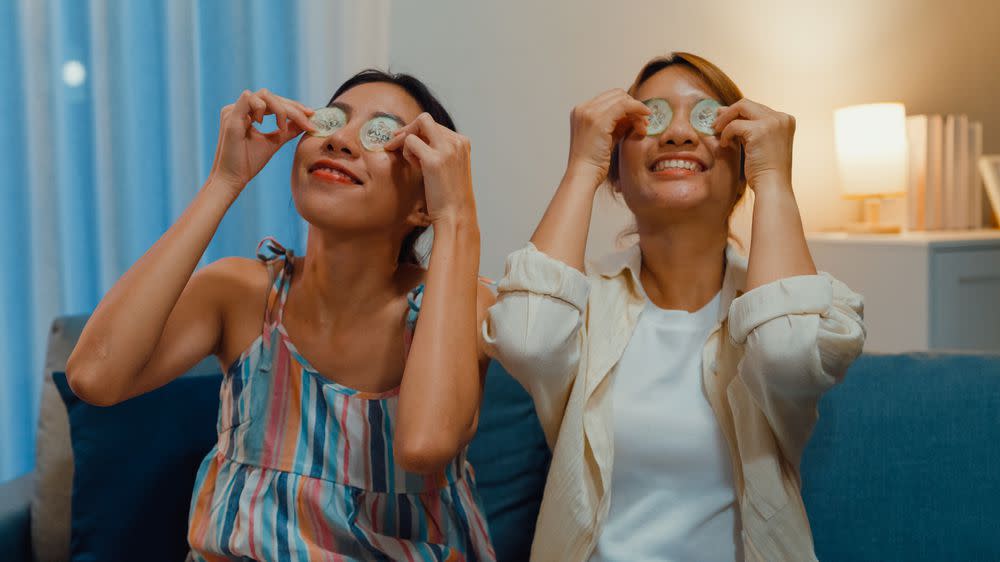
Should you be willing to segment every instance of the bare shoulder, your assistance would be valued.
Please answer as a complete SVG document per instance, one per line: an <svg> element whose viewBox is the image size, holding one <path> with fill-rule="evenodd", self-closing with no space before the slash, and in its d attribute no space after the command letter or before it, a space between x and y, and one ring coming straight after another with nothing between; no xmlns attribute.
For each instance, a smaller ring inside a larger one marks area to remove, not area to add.
<svg viewBox="0 0 1000 562"><path fill-rule="evenodd" d="M269 277L266 265L258 260L249 259L240 257L226 257L213 262L198 270L192 278L192 285L200 292L213 296L224 302L239 301L252 294L260 294L265 291L269 283Z"/></svg>
<svg viewBox="0 0 1000 562"><path fill-rule="evenodd" d="M222 337L216 354L224 366L230 365L240 354L260 333L270 281L270 275L266 264L258 260L236 257L227 257L216 261L204 267L197 272L195 278L200 278L199 283L206 285L206 291L219 306L222 318Z"/></svg>

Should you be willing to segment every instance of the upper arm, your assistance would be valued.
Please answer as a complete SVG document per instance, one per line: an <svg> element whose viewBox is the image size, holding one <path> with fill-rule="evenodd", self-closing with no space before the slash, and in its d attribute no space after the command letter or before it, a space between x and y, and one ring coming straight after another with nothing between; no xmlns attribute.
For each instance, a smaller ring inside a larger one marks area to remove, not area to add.
<svg viewBox="0 0 1000 562"><path fill-rule="evenodd" d="M234 299L246 294L248 280L253 278L253 272L263 266L252 260L240 258L224 258L206 266L194 273L172 309L158 341L148 361L138 375L126 399L151 391L182 375L203 359L218 352L223 339L226 310Z"/></svg>
<svg viewBox="0 0 1000 562"><path fill-rule="evenodd" d="M538 415L550 444L554 442L567 400L578 370L585 333L584 321L590 294L590 280L581 272L538 251L532 244L508 256L506 272L498 287L499 293L496 304L489 310L482 329L487 350L532 396Z"/></svg>
<svg viewBox="0 0 1000 562"><path fill-rule="evenodd" d="M483 325L487 317L489 308L496 302L496 298L489 286L481 282L477 286L477 328ZM486 376L491 359L487 352L482 330L478 329L477 343L478 370L480 385L480 404L482 403L483 391L485 387ZM481 407L477 409L464 440L466 444L472 440L477 430L479 417Z"/></svg>
<svg viewBox="0 0 1000 562"><path fill-rule="evenodd" d="M769 422L787 456L797 462L817 420L817 406L822 394L841 380L856 357L861 353L865 337L862 298L828 274L786 278L761 286L733 301L730 329L734 342L745 345L738 374Z"/></svg>
<svg viewBox="0 0 1000 562"><path fill-rule="evenodd" d="M539 251L531 243L508 256L505 275L498 285L499 297L489 311L483 330L483 338L490 355L500 360L515 377L538 375L563 375L572 370L578 357L578 338L590 292L590 282L583 273Z"/></svg>
<svg viewBox="0 0 1000 562"><path fill-rule="evenodd" d="M480 282L477 288L477 346L479 363L481 376L484 376L490 360L487 343L484 338L484 334L483 330L478 328L483 326L487 319L489 313L489 309L496 303L496 296L486 283Z"/></svg>

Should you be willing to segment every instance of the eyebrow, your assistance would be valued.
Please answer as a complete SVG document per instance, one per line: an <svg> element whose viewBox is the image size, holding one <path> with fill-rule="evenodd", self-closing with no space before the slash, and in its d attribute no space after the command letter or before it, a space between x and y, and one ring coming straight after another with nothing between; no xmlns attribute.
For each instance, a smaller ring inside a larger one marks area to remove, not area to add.
<svg viewBox="0 0 1000 562"><path fill-rule="evenodd" d="M382 111L374 113L372 118L377 117L386 117L395 120L400 125L405 125L405 121L399 116L395 114L387 112L380 112Z"/></svg>
<svg viewBox="0 0 1000 562"><path fill-rule="evenodd" d="M399 116L389 112L380 111L374 113L371 117L386 117L395 120L401 125L405 125L405 121ZM336 101L329 104L329 107L335 107L339 108L345 112L350 119L353 111L353 107L346 103L338 101Z"/></svg>

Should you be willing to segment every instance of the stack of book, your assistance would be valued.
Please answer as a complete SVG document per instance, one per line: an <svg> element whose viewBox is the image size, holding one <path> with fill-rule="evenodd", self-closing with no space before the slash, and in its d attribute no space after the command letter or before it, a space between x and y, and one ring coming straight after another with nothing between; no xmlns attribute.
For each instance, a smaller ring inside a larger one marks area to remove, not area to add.
<svg viewBox="0 0 1000 562"><path fill-rule="evenodd" d="M982 153L983 128L981 122L970 122L966 115L915 115L906 117L909 148L909 178L906 225L909 230L965 230L989 227L992 220L977 163Z"/></svg>

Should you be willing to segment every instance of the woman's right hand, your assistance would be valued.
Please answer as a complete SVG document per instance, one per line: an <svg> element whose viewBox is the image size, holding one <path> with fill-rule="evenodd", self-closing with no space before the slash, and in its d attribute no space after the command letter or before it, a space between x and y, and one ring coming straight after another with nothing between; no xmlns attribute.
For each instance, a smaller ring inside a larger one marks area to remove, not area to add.
<svg viewBox="0 0 1000 562"><path fill-rule="evenodd" d="M254 92L245 90L235 102L224 107L221 112L219 138L210 178L231 188L234 199L256 174L261 170L280 147L303 132L315 130L309 118L315 111L300 103L272 93L265 89ZM252 123L262 123L264 116L274 114L278 128L271 132L262 133Z"/></svg>
<svg viewBox="0 0 1000 562"><path fill-rule="evenodd" d="M618 141L632 130L646 132L646 118L652 111L644 104L637 100L621 89L615 89L603 93L592 99L573 108L571 115L571 140L567 173L574 175L580 174L590 179L596 189L607 177L612 151Z"/></svg>

